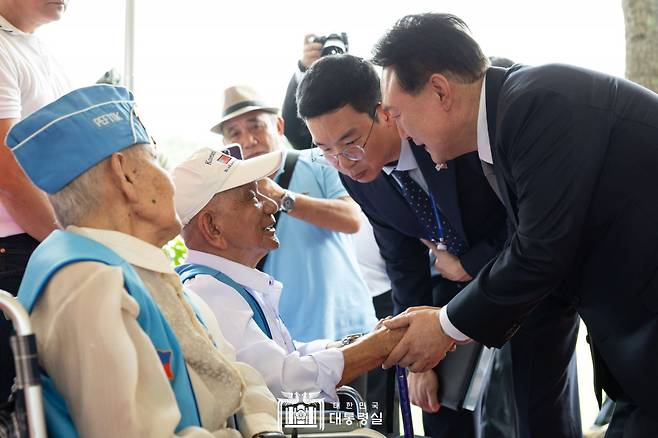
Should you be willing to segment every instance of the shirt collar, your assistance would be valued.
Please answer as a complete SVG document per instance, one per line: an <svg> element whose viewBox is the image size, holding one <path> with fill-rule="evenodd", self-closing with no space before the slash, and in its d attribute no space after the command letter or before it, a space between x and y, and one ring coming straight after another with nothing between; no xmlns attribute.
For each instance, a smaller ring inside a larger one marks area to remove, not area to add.
<svg viewBox="0 0 658 438"><path fill-rule="evenodd" d="M67 230L94 240L106 246L115 252L130 264L148 270L168 274L175 274L170 261L162 249L148 243L131 235L112 230L83 227L69 226Z"/></svg>
<svg viewBox="0 0 658 438"><path fill-rule="evenodd" d="M487 163L493 164L493 160L489 134L486 107L486 75L482 82L477 125L477 144L479 159Z"/></svg>
<svg viewBox="0 0 658 438"><path fill-rule="evenodd" d="M264 294L271 291L281 292L282 284L269 275L258 270L216 255L190 249L188 252L186 262L204 265L218 270L226 275L236 282L245 287Z"/></svg>
<svg viewBox="0 0 658 438"><path fill-rule="evenodd" d="M17 28L1 15L0 16L0 30L4 31L6 33L14 35L30 35L26 33Z"/></svg>
<svg viewBox="0 0 658 438"><path fill-rule="evenodd" d="M396 165L388 166L384 166L382 170L389 176L393 171L411 171L419 168L417 161L409 143L407 139L401 141L400 153L399 158Z"/></svg>

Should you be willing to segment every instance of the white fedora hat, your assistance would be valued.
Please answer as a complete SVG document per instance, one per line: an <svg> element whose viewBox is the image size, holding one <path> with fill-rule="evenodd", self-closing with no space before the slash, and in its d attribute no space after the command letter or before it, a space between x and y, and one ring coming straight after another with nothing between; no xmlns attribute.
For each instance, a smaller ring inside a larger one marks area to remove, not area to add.
<svg viewBox="0 0 658 438"><path fill-rule="evenodd" d="M246 113L257 110L265 111L278 114L279 108L267 105L260 95L251 87L243 85L235 85L224 90L224 100L223 104L222 117L218 123L210 129L217 134L222 134L222 126L226 121Z"/></svg>

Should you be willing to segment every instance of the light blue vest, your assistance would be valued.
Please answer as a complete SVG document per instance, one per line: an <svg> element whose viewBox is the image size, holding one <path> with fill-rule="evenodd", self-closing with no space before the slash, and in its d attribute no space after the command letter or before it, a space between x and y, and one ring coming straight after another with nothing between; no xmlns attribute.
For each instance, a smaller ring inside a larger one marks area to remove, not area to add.
<svg viewBox="0 0 658 438"><path fill-rule="evenodd" d="M55 231L42 242L34 252L30 259L18 293L18 299L30 314L35 304L55 273L69 264L85 261L94 261L121 268L124 276L124 287L137 302L140 310L137 320L141 327L151 340L161 360L176 398L181 417L176 431L192 426L201 426L193 390L178 342L172 330L135 270L123 259L109 248L91 239L67 231ZM49 437L78 437L77 433L65 401L48 375L43 370L41 375L44 397L44 406Z"/></svg>

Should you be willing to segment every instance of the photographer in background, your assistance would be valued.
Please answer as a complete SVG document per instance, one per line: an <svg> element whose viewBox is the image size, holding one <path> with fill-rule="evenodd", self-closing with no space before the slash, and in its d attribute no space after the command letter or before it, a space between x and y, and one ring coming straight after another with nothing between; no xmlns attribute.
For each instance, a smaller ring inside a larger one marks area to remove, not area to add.
<svg viewBox="0 0 658 438"><path fill-rule="evenodd" d="M327 55L347 53L349 48L347 34L343 32L340 34L331 34L323 37L313 34L308 34L304 36L304 41L302 58L297 63L298 69L293 75L288 85L282 108L282 117L285 121L284 134L295 149L299 150L312 148L312 138L304 122L297 116L297 108L295 97L297 86L306 70L319 58Z"/></svg>

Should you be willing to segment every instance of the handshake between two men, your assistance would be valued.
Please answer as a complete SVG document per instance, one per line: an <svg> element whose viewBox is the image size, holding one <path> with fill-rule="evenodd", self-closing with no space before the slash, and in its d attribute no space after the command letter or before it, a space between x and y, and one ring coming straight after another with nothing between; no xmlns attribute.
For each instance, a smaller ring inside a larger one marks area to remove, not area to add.
<svg viewBox="0 0 658 438"><path fill-rule="evenodd" d="M385 369L397 364L416 373L421 373L431 370L443 359L448 352L454 351L458 342L446 334L442 329L439 316L441 308L428 306L419 306L410 308L395 317L388 317L380 322L378 326L383 326L396 332L404 328L404 335L390 353L381 366Z"/></svg>
<svg viewBox="0 0 658 438"><path fill-rule="evenodd" d="M447 353L455 350L458 342L446 334L441 327L440 318L441 308L428 306L419 306L410 308L395 317L388 317L380 321L378 325L387 328L396 333L404 329L404 335L391 351L381 366L386 369L397 364L411 371L408 378L409 392L410 401L425 412L434 413L440 409L438 397L439 384L438 375L432 370L440 361L444 359Z"/></svg>
<svg viewBox="0 0 658 438"><path fill-rule="evenodd" d="M342 341L338 341L327 347L341 347L344 360L344 370L339 386L349 382L361 374L381 364L386 369L398 364L415 373L422 373L430 370L434 367L445 357L446 353L455 350L457 342L443 332L439 319L440 308L428 306L411 307L396 317L388 317L380 321L373 331L344 346Z"/></svg>

